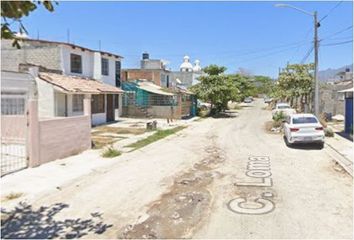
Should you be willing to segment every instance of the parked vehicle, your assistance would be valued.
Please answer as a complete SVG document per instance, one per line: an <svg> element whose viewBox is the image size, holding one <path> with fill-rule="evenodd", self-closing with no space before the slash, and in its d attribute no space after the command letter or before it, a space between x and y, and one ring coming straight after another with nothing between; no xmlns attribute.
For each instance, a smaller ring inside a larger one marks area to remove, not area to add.
<svg viewBox="0 0 354 240"><path fill-rule="evenodd" d="M244 103L252 103L253 100L249 97L247 97L244 99Z"/></svg>
<svg viewBox="0 0 354 240"><path fill-rule="evenodd" d="M323 148L325 136L324 129L317 118L317 117L312 114L294 114L287 117L284 126L284 134L286 139L286 143L289 145L296 143L319 143L321 148Z"/></svg>
<svg viewBox="0 0 354 240"><path fill-rule="evenodd" d="M272 102L272 98L266 97L264 99L264 103L268 103L268 104Z"/></svg>
<svg viewBox="0 0 354 240"><path fill-rule="evenodd" d="M274 109L273 107L272 114L273 119L275 115L280 113L281 112L286 116L288 116L292 114L296 114L296 110L292 108L291 107L289 104L285 103L277 103L275 107Z"/></svg>

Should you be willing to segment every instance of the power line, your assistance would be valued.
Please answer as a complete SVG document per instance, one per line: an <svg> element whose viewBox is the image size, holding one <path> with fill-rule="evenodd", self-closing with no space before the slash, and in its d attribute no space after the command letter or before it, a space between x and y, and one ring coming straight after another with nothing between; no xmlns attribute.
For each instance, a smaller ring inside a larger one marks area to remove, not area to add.
<svg viewBox="0 0 354 240"><path fill-rule="evenodd" d="M335 43L324 44L321 46L330 46L341 45L353 42L353 39L352 39L348 41L339 42Z"/></svg>
<svg viewBox="0 0 354 240"><path fill-rule="evenodd" d="M310 55L314 49L314 46L311 46L311 47L305 55L301 61L301 64L305 63L305 62Z"/></svg>
<svg viewBox="0 0 354 240"><path fill-rule="evenodd" d="M334 33L328 36L321 40L323 40L328 39L339 34L344 32L353 28L353 25L352 25L350 26L349 26L345 28L344 29Z"/></svg>
<svg viewBox="0 0 354 240"><path fill-rule="evenodd" d="M319 20L319 22L323 21L325 19L339 6L343 1L343 0L339 2L332 8L330 10L326 15Z"/></svg>

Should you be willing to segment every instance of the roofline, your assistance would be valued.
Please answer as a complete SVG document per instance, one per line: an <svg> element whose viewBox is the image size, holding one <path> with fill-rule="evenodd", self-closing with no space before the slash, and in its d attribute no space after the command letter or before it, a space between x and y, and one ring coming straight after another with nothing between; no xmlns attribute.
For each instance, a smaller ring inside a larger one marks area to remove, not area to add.
<svg viewBox="0 0 354 240"><path fill-rule="evenodd" d="M55 41L44 40L38 39L29 39L31 38L25 39L22 38L18 40L22 41L35 42L44 43L57 44L69 46L75 48L80 48L87 51L94 52L98 52L109 55L113 56L117 58L123 59L125 57L123 57L119 55L108 52L97 50L95 50L80 46L75 44L63 42Z"/></svg>

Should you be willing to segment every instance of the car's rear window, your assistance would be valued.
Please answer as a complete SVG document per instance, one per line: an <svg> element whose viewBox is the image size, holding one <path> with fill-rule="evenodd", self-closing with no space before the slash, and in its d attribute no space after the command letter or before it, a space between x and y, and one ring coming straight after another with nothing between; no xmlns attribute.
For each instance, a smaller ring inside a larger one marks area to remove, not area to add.
<svg viewBox="0 0 354 240"><path fill-rule="evenodd" d="M301 117L297 118L293 118L293 124L301 124L314 123L318 123L317 119L313 117Z"/></svg>
<svg viewBox="0 0 354 240"><path fill-rule="evenodd" d="M279 108L277 109L287 109L291 107L286 105L282 105L277 107Z"/></svg>

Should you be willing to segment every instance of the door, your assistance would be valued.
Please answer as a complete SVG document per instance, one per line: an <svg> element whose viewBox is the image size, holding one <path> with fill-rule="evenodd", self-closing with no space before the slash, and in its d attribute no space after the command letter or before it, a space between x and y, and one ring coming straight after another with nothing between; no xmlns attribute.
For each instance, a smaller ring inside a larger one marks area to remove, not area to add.
<svg viewBox="0 0 354 240"><path fill-rule="evenodd" d="M349 134L352 133L353 129L353 98L346 98L345 101L345 132Z"/></svg>
<svg viewBox="0 0 354 240"><path fill-rule="evenodd" d="M110 122L115 120L114 115L114 98L112 94L108 94L107 97L107 109L106 116L107 122Z"/></svg>

